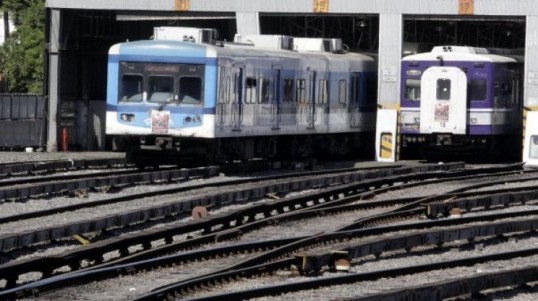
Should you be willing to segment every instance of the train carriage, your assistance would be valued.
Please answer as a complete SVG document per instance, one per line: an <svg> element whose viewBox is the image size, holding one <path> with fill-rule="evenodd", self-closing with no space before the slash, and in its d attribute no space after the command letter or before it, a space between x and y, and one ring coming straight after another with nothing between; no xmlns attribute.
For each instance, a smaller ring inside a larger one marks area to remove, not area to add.
<svg viewBox="0 0 538 301"><path fill-rule="evenodd" d="M317 153L322 156L332 156L352 151L356 147L372 143L375 120L376 62L371 57L359 54L271 49L235 44L216 45L166 40L150 40L116 44L109 50L106 134L113 138L115 149L126 151L131 159L141 165L148 160L189 158L216 161L242 160L258 157L270 157L289 155L299 157Z"/></svg>
<svg viewBox="0 0 538 301"><path fill-rule="evenodd" d="M436 46L431 52L413 55L403 58L401 72L400 130L402 151L402 156L407 158L418 157L437 158L441 156L487 158L492 159L509 154L504 158L516 159L521 152L519 146L521 144L522 86L523 57L512 51L458 46Z"/></svg>

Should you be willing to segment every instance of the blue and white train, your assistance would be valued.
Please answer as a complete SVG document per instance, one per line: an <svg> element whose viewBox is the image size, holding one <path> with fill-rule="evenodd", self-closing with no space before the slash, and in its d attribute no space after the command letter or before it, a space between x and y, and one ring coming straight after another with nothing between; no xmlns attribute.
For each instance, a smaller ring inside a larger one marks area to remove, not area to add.
<svg viewBox="0 0 538 301"><path fill-rule="evenodd" d="M325 157L347 155L361 147L368 146L367 154L373 154L377 84L377 63L372 57L343 51L331 52L337 39L286 39L282 36L274 36L283 45L295 45L294 49L273 49L233 43L219 45L168 40L147 40L115 44L109 51L106 132L113 141L114 149L128 152L130 159L140 165L153 164L160 159L178 158L198 161L221 162L233 160L245 160L258 157L306 157L315 154ZM320 46L318 51L301 46L310 43Z"/></svg>
<svg viewBox="0 0 538 301"><path fill-rule="evenodd" d="M437 46L430 52L404 57L401 64L400 139L402 157L435 157L446 154L467 155L483 158L494 158L508 154L514 159L519 158L521 151L523 64L522 56L511 52L498 49L491 49L457 46Z"/></svg>

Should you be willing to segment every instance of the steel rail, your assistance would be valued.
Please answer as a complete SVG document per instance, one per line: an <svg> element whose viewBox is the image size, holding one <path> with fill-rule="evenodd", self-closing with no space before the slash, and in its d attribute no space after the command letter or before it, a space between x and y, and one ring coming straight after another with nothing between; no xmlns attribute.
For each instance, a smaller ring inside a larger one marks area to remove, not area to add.
<svg viewBox="0 0 538 301"><path fill-rule="evenodd" d="M11 176L18 173L35 173L63 170L104 167L108 168L114 166L124 167L129 165L125 161L125 159L115 158L106 158L104 159L92 159L70 160L51 160L9 163L0 164L0 175L4 175Z"/></svg>
<svg viewBox="0 0 538 301"><path fill-rule="evenodd" d="M345 275L283 284L271 285L247 290L195 298L188 299L192 301L223 301L244 300L257 297L272 296L299 291L317 289L321 287L358 283L362 281L372 281L384 278L392 278L405 275L442 269L453 268L461 266L470 266L486 262L507 260L520 257L534 256L538 254L538 248L531 248L521 250L505 252L487 255L434 263L410 266L384 270L360 273L347 274ZM249 277L273 273L279 270L288 268L295 262L289 258L267 264L245 268L240 270L229 271L220 275L209 275L204 279L205 287L210 287L216 284L223 284L230 281L245 279ZM185 282L180 286L170 286L144 295L133 299L133 301L166 300L183 297L189 293L200 289L199 283L193 283Z"/></svg>
<svg viewBox="0 0 538 301"><path fill-rule="evenodd" d="M52 277L4 291L0 291L0 299L13 293L21 297L44 292L75 284L81 284L139 271L155 266L163 266L182 263L195 258L199 255L210 257L225 256L226 252L218 252L226 249L216 248L204 251L195 251L184 254L170 255L154 258L158 254L138 253L117 261L99 266ZM513 212L480 216L463 217L459 219L451 219L421 222L396 226L385 226L351 231L342 236L347 240L351 236L358 238L405 230L416 230L437 227L461 225L472 222L492 220L503 218L527 217L531 215L538 215L538 209L522 212ZM77 251L50 257L30 260L25 264L29 267L34 266L50 266L50 261L56 261L62 266L68 264L73 260L78 262L80 258L76 258ZM243 269L255 265L262 266L266 261L257 261L248 260L248 264L240 264L215 273L220 275L226 279L240 277L229 272ZM257 245L258 248L272 249L282 244L287 245L309 239L309 237L296 237L288 240L266 241L266 245ZM192 247L189 240L181 243L159 247L161 255ZM197 279L188 280L195 286L206 286L206 281L208 274ZM297 264L296 258L288 258L282 268L289 268L291 264ZM2 269L0 274L9 275L15 271L7 269ZM335 236L329 236L326 241L335 241ZM211 234L209 239L203 239L206 243L214 240ZM220 281L218 277L213 277L211 281ZM324 243L319 236L318 242ZM30 268L26 272L35 270ZM335 232L334 235L342 235Z"/></svg>
<svg viewBox="0 0 538 301"><path fill-rule="evenodd" d="M310 176L321 175L329 173L334 173L357 172L371 170L370 168L347 168L343 169L329 169L321 171L286 173L278 175L258 176L251 178L226 180L210 183L197 184L184 187L159 189L157 190L118 197L113 197L105 199L99 201L87 202L63 206L13 215L0 217L0 224L45 216L87 208L130 201L136 199L161 195L180 193L204 188L224 186L230 186L274 180ZM396 169L402 166L395 166Z"/></svg>
<svg viewBox="0 0 538 301"><path fill-rule="evenodd" d="M209 177L218 175L218 167L202 167L204 168L183 169L163 170L148 172L141 172L107 176L103 176L95 175L92 177L75 180L56 181L48 183L41 183L36 185L32 184L15 187L10 187L0 188L0 200L11 200L26 199L35 196L39 196L56 194L68 192L72 193L76 191L100 187L106 187L124 185L129 185L154 182L166 180L167 181L191 178L192 177Z"/></svg>
<svg viewBox="0 0 538 301"><path fill-rule="evenodd" d="M372 255L378 257L385 252L404 249L408 251L412 248L422 246L430 246L434 245L438 246L458 240L466 240L471 241L481 237L506 235L511 233L528 232L538 229L538 217L534 217L522 220L495 222L484 225L473 225L447 229L418 231L418 233L406 234L378 239L373 239L366 242L359 242L355 244L348 242L337 244L330 244L326 247L319 248L315 251L306 252L296 256L297 260L297 264L302 272L306 274L318 272L323 268L330 265L335 261L334 254L335 251L341 251L346 253L350 259L356 259L363 256ZM337 234L331 235L330 234L317 241L318 244L326 243L332 240L342 240L346 235L349 239L353 239L352 234L345 232L337 232Z"/></svg>
<svg viewBox="0 0 538 301"><path fill-rule="evenodd" d="M440 216L448 216L451 210L456 208L463 211L468 212L476 208L481 208L488 209L491 207L498 206L507 207L508 205L516 203L525 204L530 201L538 201L538 189L534 186L528 186L511 189L503 189L487 195L469 193L468 195L459 195L457 199L432 202L423 205L427 207L427 216L434 218Z"/></svg>
<svg viewBox="0 0 538 301"><path fill-rule="evenodd" d="M4 180L0 181L0 187L10 187L11 189L18 188L23 188L29 186L30 184L54 182L59 181L71 181L79 179L93 178L98 177L106 177L118 175L138 174L142 173L139 170L132 169L128 170L121 170L107 171L95 173L74 174L62 175L55 175L35 177L20 179L20 178ZM173 170L171 169L162 169L165 170Z"/></svg>
<svg viewBox="0 0 538 301"><path fill-rule="evenodd" d="M382 292L375 294L368 294L364 296L338 299L344 301L384 301L388 300L395 301L409 301L407 300L422 301L441 300L458 297L465 295L476 294L486 290L497 289L505 287L512 291L514 286L521 286L527 283L538 281L538 265L534 265L524 267L505 270L494 272L487 272L476 275L448 280L435 282L414 286L408 286L403 289L395 289ZM492 300L488 298L483 298L486 300Z"/></svg>
<svg viewBox="0 0 538 301"><path fill-rule="evenodd" d="M8 264L0 266L1 274L8 275L13 279L9 281L10 285L14 283L18 275L38 269L46 276L57 268L67 265L77 268L78 263L85 259L89 261L96 260L100 262L101 254L116 250L123 254L128 254L128 246L143 244L146 249L151 245L149 241L163 238L171 242L174 235L196 231L205 230L208 234L215 226L225 229L235 226L239 226L246 222L252 222L257 214L264 214L271 217L273 211L279 212L292 211L296 208L296 204L300 204L299 208L307 207L307 203L314 197L313 204L320 199L327 200L338 199L338 195L345 193L349 194L351 190L364 190L372 187L388 185L392 182L400 182L406 178L412 180L415 176L401 175L387 178L365 180L358 184L348 184L343 187L334 187L320 193L315 193L308 196L302 196L273 202L269 204L261 204L236 212L215 216L207 221L203 220L193 221L177 226L171 226L155 231L150 231L137 235L112 239L108 241L90 245L81 250L77 250L71 255L66 255L61 261L51 260L47 263L41 262L37 265L35 260L30 260L22 263ZM192 239L186 242L192 246L199 244L226 239L225 236L220 237L218 233L208 239L207 235L200 239ZM365 172L362 178L370 178L376 173L370 172ZM426 172L431 176L438 176L439 172ZM415 175L422 178L424 174ZM95 254L97 249L101 253ZM401 171L394 171L400 174Z"/></svg>
<svg viewBox="0 0 538 301"><path fill-rule="evenodd" d="M370 186L372 184L366 183L366 186ZM219 237L219 240L223 238L221 237ZM47 274L49 273L44 273ZM381 186L383 186L382 184ZM476 173L476 170L475 171ZM374 184L374 186L375 186L375 185Z"/></svg>
<svg viewBox="0 0 538 301"><path fill-rule="evenodd" d="M175 216L182 213L189 213L196 206L219 206L255 198L260 198L271 192L287 192L333 185L339 183L360 182L332 190L327 190L326 194L333 195L337 192L341 194L349 194L371 182L364 182L365 179L380 177L386 177L377 181L381 185L387 185L392 180L385 178L394 174L404 175L398 178L401 182L410 173L415 171L440 170L447 170L461 167L461 163L450 165L435 165L419 166L411 168L407 167L385 170L367 171L334 176L329 176L312 179L301 179L271 183L254 187L195 197L191 199L143 208L117 214L113 214L98 218L49 227L17 234L0 236L0 251L7 251L31 245L40 242L67 237L72 235L100 231L112 228L122 227L133 224L170 216ZM419 176L434 176L439 174L439 171L423 173ZM235 223L239 219L234 219Z"/></svg>

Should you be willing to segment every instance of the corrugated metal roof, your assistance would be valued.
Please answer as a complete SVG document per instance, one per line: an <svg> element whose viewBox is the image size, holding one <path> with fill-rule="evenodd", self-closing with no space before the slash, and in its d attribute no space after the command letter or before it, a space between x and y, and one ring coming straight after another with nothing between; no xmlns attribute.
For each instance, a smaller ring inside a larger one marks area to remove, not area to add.
<svg viewBox="0 0 538 301"><path fill-rule="evenodd" d="M348 14L353 13L429 15L459 15L459 0L344 0L329 0L329 6L328 13ZM284 13L313 13L313 0L274 0L270 1L264 0L188 0L189 11L239 12ZM134 0L47 0L45 6L53 8L88 9L117 10L175 11L178 0L162 0L158 1ZM538 5L535 5L536 0L474 0L473 15L508 16L525 16L538 15Z"/></svg>

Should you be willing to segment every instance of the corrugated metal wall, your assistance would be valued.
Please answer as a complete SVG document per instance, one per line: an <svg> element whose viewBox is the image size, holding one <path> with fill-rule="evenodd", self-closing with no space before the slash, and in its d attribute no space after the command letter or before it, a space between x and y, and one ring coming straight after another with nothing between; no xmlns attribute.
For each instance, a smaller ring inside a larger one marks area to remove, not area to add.
<svg viewBox="0 0 538 301"><path fill-rule="evenodd" d="M46 101L44 97L40 95L12 94L0 94L0 148L11 148L26 147L30 146L38 148L44 146L46 130L46 120L45 107Z"/></svg>
<svg viewBox="0 0 538 301"><path fill-rule="evenodd" d="M136 0L117 0L113 1L105 0L47 0L45 4L49 7L59 8L131 10L162 11L175 11L185 3L190 11L255 12L307 13L313 12L314 0L270 0L181 0L164 0L158 1ZM459 0L329 0L329 13L351 13L416 14L447 15L457 15L459 10ZM535 0L474 0L474 15L492 15L496 16L519 15L538 15L538 7Z"/></svg>

